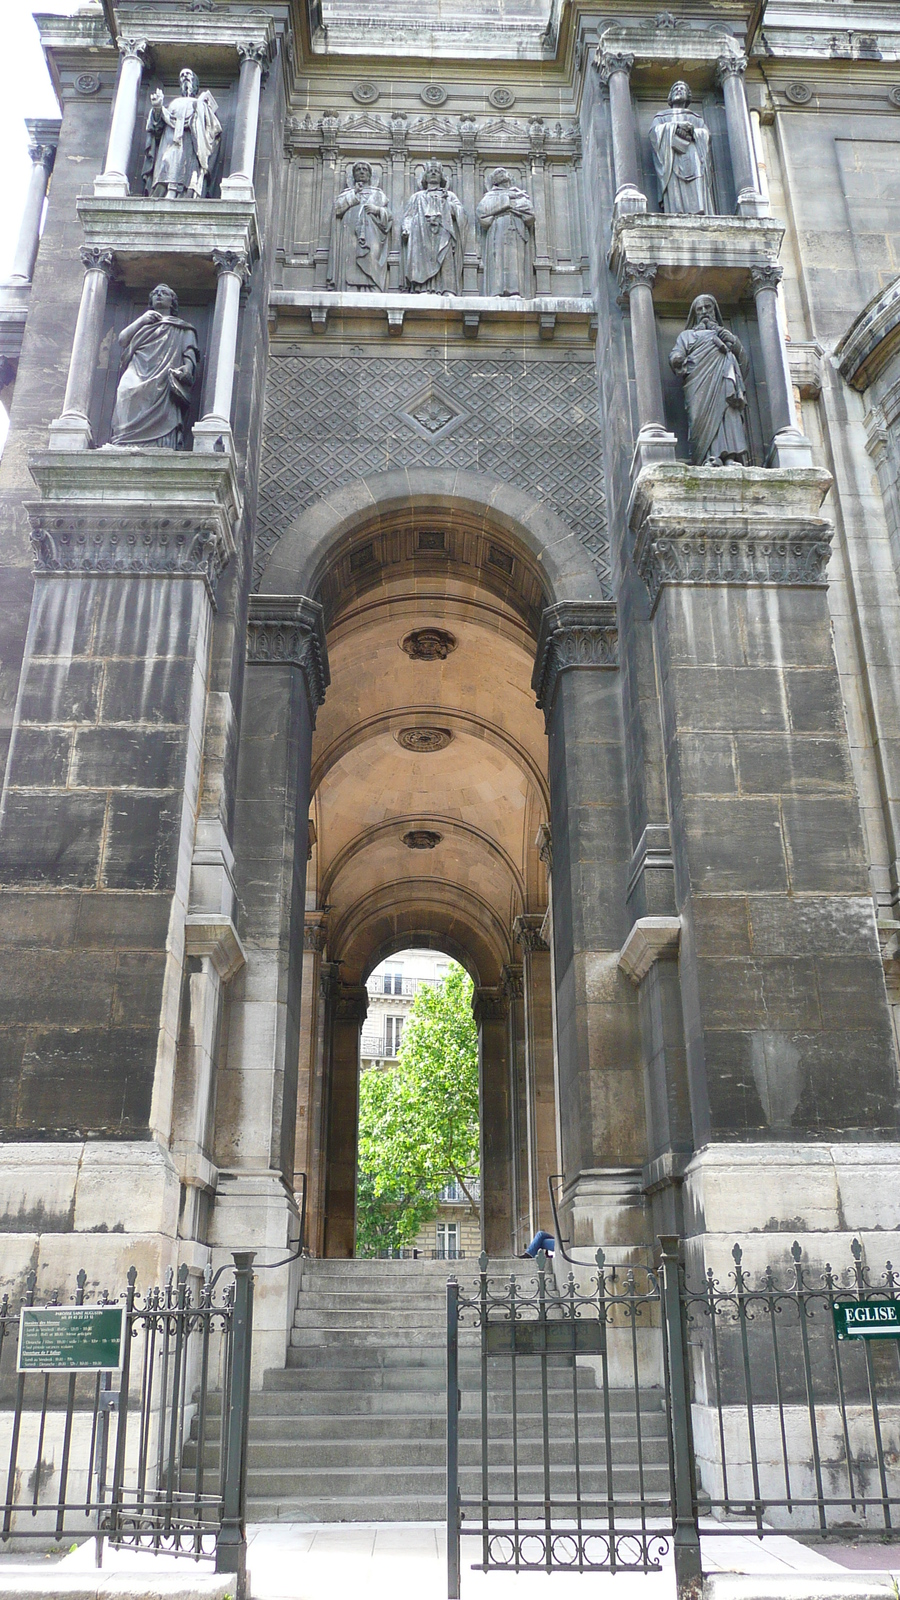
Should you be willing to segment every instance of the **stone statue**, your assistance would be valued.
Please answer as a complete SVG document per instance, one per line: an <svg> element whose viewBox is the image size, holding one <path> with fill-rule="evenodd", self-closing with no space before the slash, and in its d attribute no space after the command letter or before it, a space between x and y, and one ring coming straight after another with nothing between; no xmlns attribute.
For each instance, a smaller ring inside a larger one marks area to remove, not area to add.
<svg viewBox="0 0 900 1600"><path fill-rule="evenodd" d="M389 244L393 219L386 194L372 182L372 169L368 162L356 162L352 168L353 186L344 190L338 197L335 204L334 286L338 289L385 291L387 283Z"/></svg>
<svg viewBox="0 0 900 1600"><path fill-rule="evenodd" d="M142 178L143 193L154 198L201 198L209 194L223 130L217 116L217 103L208 91L200 91L197 76L187 67L179 74L181 92L166 108L162 89L151 92Z"/></svg>
<svg viewBox="0 0 900 1600"><path fill-rule="evenodd" d="M404 266L407 289L413 291L459 294L466 227L466 214L461 201L447 186L447 179L439 163L432 160L427 163L422 176L420 189L410 197L404 212L401 229L405 249Z"/></svg>
<svg viewBox="0 0 900 1600"><path fill-rule="evenodd" d="M696 464L716 466L751 463L746 416L745 378L749 367L743 345L732 332L724 327L717 302L712 295L700 295L693 301L684 331L680 334L670 355L670 366L684 383L693 459Z"/></svg>
<svg viewBox="0 0 900 1600"><path fill-rule="evenodd" d="M710 135L702 116L690 111L691 93L687 83L680 81L673 84L668 97L669 109L656 114L650 129L650 140L663 211L670 214L695 215L709 214L711 210L710 163Z"/></svg>
<svg viewBox="0 0 900 1600"><path fill-rule="evenodd" d="M529 258L529 236L534 224L535 214L531 199L524 191L513 185L510 173L505 168L496 168L491 175L491 185L477 205L476 212L486 236L484 247L484 295L489 296L529 296L532 289L531 269Z"/></svg>
<svg viewBox="0 0 900 1600"><path fill-rule="evenodd" d="M184 449L184 422L200 359L196 330L177 316L178 299L173 289L161 283L150 293L149 308L119 335L123 371L118 383L110 440L114 446L125 446Z"/></svg>

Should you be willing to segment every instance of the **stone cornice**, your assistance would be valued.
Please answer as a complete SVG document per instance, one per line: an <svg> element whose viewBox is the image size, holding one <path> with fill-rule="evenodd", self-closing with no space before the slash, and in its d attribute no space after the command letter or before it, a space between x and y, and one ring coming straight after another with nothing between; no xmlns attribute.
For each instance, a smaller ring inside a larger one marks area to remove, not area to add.
<svg viewBox="0 0 900 1600"><path fill-rule="evenodd" d="M254 594L250 596L247 643L247 662L257 666L291 666L299 668L304 674L313 723L318 709L324 700L330 677L322 607L306 597L280 596Z"/></svg>
<svg viewBox="0 0 900 1600"><path fill-rule="evenodd" d="M48 452L30 459L30 470L41 492L41 500L25 503L31 521L35 573L54 575L93 573L114 576L203 578L213 596L218 575L235 552L235 528L243 511L231 458L158 450L104 449L87 452Z"/></svg>
<svg viewBox="0 0 900 1600"><path fill-rule="evenodd" d="M844 379L861 392L879 375L895 353L900 342L900 276L873 296L856 318L835 348L834 358Z"/></svg>
<svg viewBox="0 0 900 1600"><path fill-rule="evenodd" d="M633 489L629 509L634 561L655 606L665 585L823 586L833 525L817 513L832 481L829 472L819 468L778 469L693 467L683 463L665 463L642 470Z"/></svg>
<svg viewBox="0 0 900 1600"><path fill-rule="evenodd" d="M507 1002L524 999L524 975L523 966L519 963L506 964L501 970L500 981L500 987Z"/></svg>
<svg viewBox="0 0 900 1600"><path fill-rule="evenodd" d="M81 196L75 202L87 246L113 251L127 280L132 263L139 264L149 253L211 262L215 252L243 255L252 263L259 256L259 232L255 202L239 200L148 200L142 197ZM212 266L207 271L212 279Z"/></svg>
<svg viewBox="0 0 900 1600"><path fill-rule="evenodd" d="M576 668L615 669L618 665L618 635L615 603L599 602L563 602L549 607L543 612L532 681L538 707L549 715L558 678L562 672Z"/></svg>
<svg viewBox="0 0 900 1600"><path fill-rule="evenodd" d="M185 924L185 953L189 956L210 958L222 982L226 983L246 964L246 956L239 937L230 918L224 915L201 913L188 915Z"/></svg>
<svg viewBox="0 0 900 1600"><path fill-rule="evenodd" d="M636 920L619 954L618 965L637 987L656 962L662 959L673 959L677 954L680 940L681 920L678 916L649 916Z"/></svg>
<svg viewBox="0 0 900 1600"><path fill-rule="evenodd" d="M713 272L721 291L737 299L749 291L752 270L776 265L785 232L784 225L768 217L708 216L678 216L649 212L621 214L613 219L609 262L620 281L629 271L641 273L656 268L656 297L664 299L670 294L684 300L708 287L708 275Z"/></svg>
<svg viewBox="0 0 900 1600"><path fill-rule="evenodd" d="M357 1023L361 1027L367 1017L369 1000L368 991L364 985L348 985L338 982L331 992L334 1021Z"/></svg>
<svg viewBox="0 0 900 1600"><path fill-rule="evenodd" d="M487 1022L503 1021L508 1016L509 1001L502 984L496 987L475 987L472 1009L477 1025Z"/></svg>

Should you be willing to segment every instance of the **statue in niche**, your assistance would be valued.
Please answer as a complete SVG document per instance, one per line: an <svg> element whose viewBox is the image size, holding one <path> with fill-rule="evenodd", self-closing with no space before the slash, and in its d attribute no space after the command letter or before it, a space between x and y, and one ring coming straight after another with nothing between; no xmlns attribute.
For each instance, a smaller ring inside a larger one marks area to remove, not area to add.
<svg viewBox="0 0 900 1600"><path fill-rule="evenodd" d="M745 383L748 367L746 354L740 340L724 326L717 302L713 296L704 293L693 300L684 331L680 334L670 355L670 366L683 381L688 415L693 459L696 464L718 466L750 463L750 450L746 416L747 405Z"/></svg>
<svg viewBox="0 0 900 1600"><path fill-rule="evenodd" d="M447 180L440 163L432 160L426 164L418 191L411 196L405 208L401 228L404 245L404 270L407 289L414 292L459 294L466 227L466 214L461 201L447 186Z"/></svg>
<svg viewBox="0 0 900 1600"><path fill-rule="evenodd" d="M650 129L650 142L660 193L662 210L667 214L702 215L711 213L710 158L710 135L702 116L689 110L692 92L684 81L674 83L668 97L669 110L656 114Z"/></svg>
<svg viewBox="0 0 900 1600"><path fill-rule="evenodd" d="M529 297L532 287L529 253L530 233L534 226L535 212L531 199L523 190L513 185L511 175L505 168L496 168L491 175L491 185L477 205L476 211L480 224L486 235L484 247L484 295Z"/></svg>
<svg viewBox="0 0 900 1600"><path fill-rule="evenodd" d="M143 192L154 199L203 198L210 193L222 132L221 124L217 116L217 103L208 91L200 91L198 78L191 69L185 68L179 73L180 93L166 108L162 89L151 92L142 177Z"/></svg>
<svg viewBox="0 0 900 1600"><path fill-rule="evenodd" d="M337 289L384 291L387 285L389 244L393 219L387 197L372 181L372 168L368 162L360 161L352 166L353 186L342 191L335 203L335 217L334 284Z"/></svg>
<svg viewBox="0 0 900 1600"><path fill-rule="evenodd" d="M149 308L120 334L122 373L118 383L110 440L114 446L184 449L184 422L201 357L195 328L178 317L178 297L170 287L161 283L150 293Z"/></svg>

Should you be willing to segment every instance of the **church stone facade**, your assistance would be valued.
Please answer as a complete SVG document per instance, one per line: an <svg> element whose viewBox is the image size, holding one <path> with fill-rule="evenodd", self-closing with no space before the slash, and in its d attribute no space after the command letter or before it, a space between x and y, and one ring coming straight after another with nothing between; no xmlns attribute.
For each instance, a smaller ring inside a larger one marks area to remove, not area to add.
<svg viewBox="0 0 900 1600"><path fill-rule="evenodd" d="M858 1237L878 1269L898 1215L897 1039L900 866L900 18L884 0L682 0L672 12L635 0L609 14L579 0L362 10L347 0L123 2L38 20L61 119L30 124L34 174L13 277L0 292L0 356L12 424L0 474L0 687L4 772L0 825L0 1209L5 1285L37 1268L40 1290L69 1291L82 1264L99 1284L220 1260L234 1246L277 1261L296 1239L303 1183L312 1253L353 1255L358 1050L371 970L404 947L444 950L472 973L481 1047L484 1246L506 1256L549 1219L550 1178L576 1253L649 1260L658 1232L680 1232L697 1267L723 1269L738 1238L749 1269L787 1262L793 1239L819 1264ZM294 1291L287 1268L259 1284L258 1367L282 1362Z"/></svg>

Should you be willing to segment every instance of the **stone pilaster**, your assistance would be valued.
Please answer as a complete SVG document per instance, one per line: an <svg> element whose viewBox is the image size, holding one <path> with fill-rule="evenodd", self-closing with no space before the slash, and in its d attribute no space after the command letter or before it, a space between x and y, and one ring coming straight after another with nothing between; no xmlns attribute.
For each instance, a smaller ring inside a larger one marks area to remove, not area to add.
<svg viewBox="0 0 900 1600"><path fill-rule="evenodd" d="M552 898L561 1155L578 1245L635 1243L635 1215L630 1201L617 1212L618 1178L610 1191L612 1203L593 1203L604 1187L596 1178L597 1169L639 1167L646 1155L637 1009L633 989L618 967L618 952L627 932L625 907L630 846L624 771L622 710L617 669L618 641L615 607L610 603L568 603L551 606L543 614L532 683L547 722L553 847ZM579 1192L582 1175L589 1186L583 1198ZM592 1233L592 1215L599 1231Z"/></svg>
<svg viewBox="0 0 900 1600"><path fill-rule="evenodd" d="M531 1196L530 1191L528 1080L523 970L521 965L511 963L502 967L500 987L506 1004L509 1095L508 1161L511 1196L512 1244L514 1254L520 1253L533 1235Z"/></svg>
<svg viewBox="0 0 900 1600"><path fill-rule="evenodd" d="M507 1255L513 1247L513 1222L511 1210L510 1131L511 1122L509 1048L508 999L502 987L482 986L475 989L473 1011L478 1029L479 1049L479 1079L482 1141L481 1216L483 1248L492 1256Z"/></svg>
<svg viewBox="0 0 900 1600"><path fill-rule="evenodd" d="M528 1179L531 1229L545 1227L552 1232L552 1218L549 1202L548 1181L559 1169L554 1061L550 947L544 934L545 914L519 916L514 923L515 938L522 951L525 1022Z"/></svg>
<svg viewBox="0 0 900 1600"><path fill-rule="evenodd" d="M359 1105L359 1066L360 1032L368 1010L368 994L365 986L338 983L330 987L328 1002L331 1010L330 1035L330 1059L327 1140L327 1180L324 1227L324 1254L329 1257L352 1257L355 1249L356 1184Z"/></svg>
<svg viewBox="0 0 900 1600"><path fill-rule="evenodd" d="M730 1192L725 1172L734 1140L757 1146L758 1183L773 1144L801 1151L806 1142L891 1140L896 1137L895 1074L889 1017L825 591L831 529L818 509L831 481L823 470L777 471L660 466L640 475L630 506L635 561L651 596L672 825L676 910L681 920L679 967L694 1155L685 1178L685 1221L690 1232L710 1231L713 1200L719 1229L745 1227L747 1152ZM767 1217L757 1225L776 1232L810 1213L803 1153L781 1158L778 1188L765 1182Z"/></svg>

